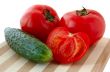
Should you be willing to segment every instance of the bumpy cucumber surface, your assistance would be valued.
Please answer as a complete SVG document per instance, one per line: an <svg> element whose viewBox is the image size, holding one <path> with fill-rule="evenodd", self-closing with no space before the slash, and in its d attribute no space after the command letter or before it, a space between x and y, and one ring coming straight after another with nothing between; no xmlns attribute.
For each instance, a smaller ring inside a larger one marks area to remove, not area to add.
<svg viewBox="0 0 110 72"><path fill-rule="evenodd" d="M52 53L50 49L43 43L39 40L28 34L24 32L19 29L13 28L8 28L10 27L6 28L4 32L5 32L5 38L8 44L15 52L28 59L35 62L41 62L39 63L46 62L47 62L51 60L52 58Z"/></svg>

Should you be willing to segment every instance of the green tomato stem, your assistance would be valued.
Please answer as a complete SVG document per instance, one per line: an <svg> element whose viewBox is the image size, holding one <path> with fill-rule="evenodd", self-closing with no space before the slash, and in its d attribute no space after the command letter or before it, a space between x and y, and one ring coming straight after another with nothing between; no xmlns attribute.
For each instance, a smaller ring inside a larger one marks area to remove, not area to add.
<svg viewBox="0 0 110 72"><path fill-rule="evenodd" d="M82 10L76 10L77 15L82 16L88 15L89 14L87 10L86 11L86 7L85 9L84 6Z"/></svg>
<svg viewBox="0 0 110 72"><path fill-rule="evenodd" d="M45 17L48 21L53 22L55 17L52 15L48 9L45 9L43 14L44 14Z"/></svg>

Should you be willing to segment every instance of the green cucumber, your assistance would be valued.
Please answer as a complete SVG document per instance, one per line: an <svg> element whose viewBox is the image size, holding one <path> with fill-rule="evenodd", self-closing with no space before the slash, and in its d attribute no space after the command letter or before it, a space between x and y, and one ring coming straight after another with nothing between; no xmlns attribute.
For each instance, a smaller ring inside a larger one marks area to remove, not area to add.
<svg viewBox="0 0 110 72"><path fill-rule="evenodd" d="M19 29L13 28L8 28L10 27L7 28L4 30L5 34L5 38L7 42L10 47L11 48L17 53L25 58L35 62L40 62L40 63L44 62L48 62L48 61L52 60L52 51L43 43L38 39L24 32Z"/></svg>

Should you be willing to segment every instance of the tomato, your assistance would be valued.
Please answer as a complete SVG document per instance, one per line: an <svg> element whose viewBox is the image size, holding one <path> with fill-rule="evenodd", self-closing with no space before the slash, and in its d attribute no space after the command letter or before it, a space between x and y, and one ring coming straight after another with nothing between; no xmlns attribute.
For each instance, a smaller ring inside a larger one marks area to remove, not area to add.
<svg viewBox="0 0 110 72"><path fill-rule="evenodd" d="M21 27L22 30L36 37L37 38L38 38L44 42L45 42L48 36L48 35L50 32L51 31L56 27L59 25L57 25L59 21L59 18L55 10L49 6L45 5L33 5L33 6L29 8L23 16L20 21Z"/></svg>
<svg viewBox="0 0 110 72"><path fill-rule="evenodd" d="M75 34L70 33L66 28L62 27L57 27L59 28L56 28L50 33L46 43L48 47L52 50L53 54L53 56L54 60L60 63L65 63L63 64L68 63L75 62L81 59L85 54L89 48L90 42L89 38L87 34L83 32L73 33Z"/></svg>
<svg viewBox="0 0 110 72"><path fill-rule="evenodd" d="M69 12L65 14L64 15L61 19L59 23L59 26L62 26L68 28L68 30L72 33L80 32L81 31L87 33L90 39L91 43L90 44L92 45L98 41L103 35L105 30L105 23L104 19L100 13L94 10L88 9L83 8L82 10L78 10Z"/></svg>

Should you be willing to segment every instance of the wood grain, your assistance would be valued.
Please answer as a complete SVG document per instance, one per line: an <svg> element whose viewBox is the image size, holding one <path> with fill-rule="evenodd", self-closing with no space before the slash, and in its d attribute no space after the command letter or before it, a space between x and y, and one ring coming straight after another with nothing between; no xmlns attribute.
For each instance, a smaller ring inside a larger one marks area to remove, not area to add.
<svg viewBox="0 0 110 72"><path fill-rule="evenodd" d="M11 50L9 46L8 46L6 42L4 42L1 44L0 45L0 62L1 60L0 64L1 62L0 67L0 72L4 72L7 71L12 70L12 72L16 71L15 70L15 66L17 71L18 72L103 72L105 66L107 62L110 57L110 39L104 38L102 38L99 42L89 49L85 56L79 61L77 62L66 65L64 65L58 64L52 61L52 62L45 64L39 64L35 63L22 59L22 57L15 53L13 53L14 52L9 50ZM20 65L20 67L16 67L18 66ZM4 60L6 61L1 61ZM10 53L11 51L12 53ZM24 61L26 62L23 62Z"/></svg>
<svg viewBox="0 0 110 72"><path fill-rule="evenodd" d="M110 57L110 40L109 42L100 56L96 63L96 64L92 70L92 72L102 72L103 71L105 66L107 62Z"/></svg>

